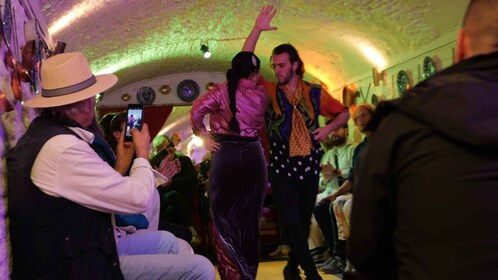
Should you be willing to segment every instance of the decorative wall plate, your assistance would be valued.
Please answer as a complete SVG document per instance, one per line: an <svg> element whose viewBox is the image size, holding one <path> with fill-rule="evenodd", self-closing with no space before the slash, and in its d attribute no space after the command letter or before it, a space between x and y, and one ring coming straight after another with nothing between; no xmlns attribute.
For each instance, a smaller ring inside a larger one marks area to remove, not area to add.
<svg viewBox="0 0 498 280"><path fill-rule="evenodd" d="M411 88L410 80L408 75L406 71L402 70L401 69L398 73L397 78L397 87L399 95L402 96L405 92Z"/></svg>
<svg viewBox="0 0 498 280"><path fill-rule="evenodd" d="M423 78L426 79L432 76L436 73L437 69L434 61L433 60L433 59L428 56L427 55L424 59L423 66Z"/></svg>
<svg viewBox="0 0 498 280"><path fill-rule="evenodd" d="M131 98L132 97L128 94L126 93L122 95L121 98L122 100L126 102L130 100Z"/></svg>
<svg viewBox="0 0 498 280"><path fill-rule="evenodd" d="M153 103L156 97L155 91L150 87L146 86L141 88L137 91L137 99L141 105L149 105Z"/></svg>
<svg viewBox="0 0 498 280"><path fill-rule="evenodd" d="M165 84L166 85L162 85L159 90L162 93L160 94L166 95L170 93L171 91L171 87L169 85Z"/></svg>
<svg viewBox="0 0 498 280"><path fill-rule="evenodd" d="M180 99L186 102L191 102L195 100L199 95L199 87L197 83L195 81L187 79L188 80L184 80L178 84L177 89L177 94Z"/></svg>
<svg viewBox="0 0 498 280"><path fill-rule="evenodd" d="M208 90L208 91L215 87L216 85L214 82L210 82L206 84L206 90Z"/></svg>

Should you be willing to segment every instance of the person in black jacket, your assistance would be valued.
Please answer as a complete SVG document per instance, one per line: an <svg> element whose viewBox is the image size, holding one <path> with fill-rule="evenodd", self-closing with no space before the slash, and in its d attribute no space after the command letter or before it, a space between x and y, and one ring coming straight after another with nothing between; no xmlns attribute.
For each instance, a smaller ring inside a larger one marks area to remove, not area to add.
<svg viewBox="0 0 498 280"><path fill-rule="evenodd" d="M167 187L159 188L161 205L160 210L160 221L164 221L185 226L189 229L192 235L191 244L194 247L200 244L201 240L193 226L193 192L197 182L197 173L191 159L176 150L175 145L171 139L164 135L157 135L153 141L153 148L157 155L150 161L153 162L160 160L168 155L173 155L180 163L180 171L176 175L172 177L171 182ZM161 153L161 150L166 151Z"/></svg>
<svg viewBox="0 0 498 280"><path fill-rule="evenodd" d="M456 64L417 85L400 99L380 104L370 125L376 128L363 155L353 187L354 193L348 256L353 263L360 279L493 279L498 276L498 229L496 225L498 188L498 65L498 1L474 0L469 4L457 42Z"/></svg>

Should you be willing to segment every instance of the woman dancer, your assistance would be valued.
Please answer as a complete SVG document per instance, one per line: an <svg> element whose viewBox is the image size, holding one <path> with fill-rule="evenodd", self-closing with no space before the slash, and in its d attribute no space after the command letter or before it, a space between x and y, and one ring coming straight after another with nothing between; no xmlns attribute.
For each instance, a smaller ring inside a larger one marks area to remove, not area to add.
<svg viewBox="0 0 498 280"><path fill-rule="evenodd" d="M202 138L207 149L213 152L212 157L211 173L208 191L213 221L213 236L218 259L218 268L221 279L255 279L259 261L259 226L260 210L264 199L267 182L267 174L264 154L260 141L261 132L264 126L264 115L270 98L262 86L255 86L259 76L260 60L251 52L240 52L232 59L232 68L227 71L227 84L220 84L203 96L195 101L191 110L191 120L194 133ZM206 114L210 115L211 134L207 132L203 119Z"/></svg>

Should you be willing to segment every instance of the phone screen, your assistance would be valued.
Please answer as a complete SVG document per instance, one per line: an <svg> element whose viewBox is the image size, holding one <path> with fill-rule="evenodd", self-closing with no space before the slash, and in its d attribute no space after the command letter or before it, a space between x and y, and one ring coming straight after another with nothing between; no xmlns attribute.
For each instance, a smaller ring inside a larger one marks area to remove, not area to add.
<svg viewBox="0 0 498 280"><path fill-rule="evenodd" d="M139 130L143 129L142 128L143 122L143 105L139 104L130 104L128 105L127 116L127 120L125 132L125 141L129 141L128 142L132 141L131 128L135 128Z"/></svg>

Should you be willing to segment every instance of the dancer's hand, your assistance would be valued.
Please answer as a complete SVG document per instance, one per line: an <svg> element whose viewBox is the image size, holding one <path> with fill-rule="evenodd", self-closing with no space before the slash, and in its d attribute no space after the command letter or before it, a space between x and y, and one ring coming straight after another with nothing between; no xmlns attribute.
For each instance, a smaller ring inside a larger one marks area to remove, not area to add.
<svg viewBox="0 0 498 280"><path fill-rule="evenodd" d="M265 5L261 10L256 20L255 27L256 28L262 31L275 30L279 29L278 28L270 25L272 19L276 13L277 12L276 8L272 5Z"/></svg>
<svg viewBox="0 0 498 280"><path fill-rule="evenodd" d="M211 152L214 152L218 150L220 146L221 145L213 140L209 135L206 135L202 137L203 142L206 149Z"/></svg>
<svg viewBox="0 0 498 280"><path fill-rule="evenodd" d="M314 135L314 140L315 140L319 142L324 141L328 138L328 136L331 132L328 126L324 126L326 127L320 127L312 131L313 137Z"/></svg>
<svg viewBox="0 0 498 280"><path fill-rule="evenodd" d="M256 20L255 24L243 45L242 50L243 51L253 52L254 53L257 42L262 31L272 30L276 30L278 28L270 25L271 21L277 10L271 5L267 5L262 8Z"/></svg>

